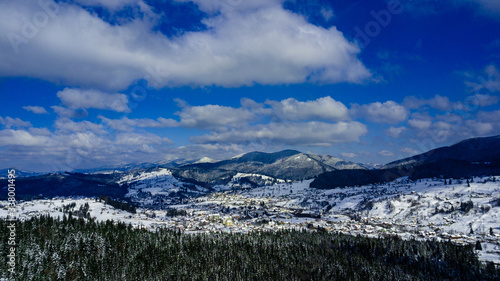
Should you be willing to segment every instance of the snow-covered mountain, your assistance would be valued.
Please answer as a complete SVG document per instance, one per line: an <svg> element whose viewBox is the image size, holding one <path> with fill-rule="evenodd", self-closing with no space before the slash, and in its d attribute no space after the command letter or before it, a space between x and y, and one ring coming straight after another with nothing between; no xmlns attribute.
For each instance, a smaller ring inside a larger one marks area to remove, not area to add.
<svg viewBox="0 0 500 281"><path fill-rule="evenodd" d="M174 175L183 178L206 184L225 184L231 180L233 176L238 173L257 174L263 175L277 179L290 180L299 180L312 178L322 173L335 170L354 169L365 169L358 164L331 156L327 155L322 155L308 154L293 150L286 150L274 153L252 152L225 160L212 163L198 163L181 166L175 169Z"/></svg>
<svg viewBox="0 0 500 281"><path fill-rule="evenodd" d="M205 163L213 163L218 162L217 160L207 157L203 157L198 160L194 162L194 164Z"/></svg>

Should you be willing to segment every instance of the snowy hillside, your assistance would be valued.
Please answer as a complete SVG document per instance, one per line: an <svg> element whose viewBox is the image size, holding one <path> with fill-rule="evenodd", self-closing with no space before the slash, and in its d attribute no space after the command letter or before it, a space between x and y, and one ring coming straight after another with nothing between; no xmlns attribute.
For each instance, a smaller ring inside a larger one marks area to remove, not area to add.
<svg viewBox="0 0 500 281"><path fill-rule="evenodd" d="M184 182L178 179L173 176L171 170L163 168L159 168L147 171L142 171L135 173L131 173L126 175L120 179L119 184L127 184L128 188L128 192L124 197L141 206L147 206L157 208L161 208L167 205L178 203L180 201L179 196L197 196L206 194L209 190L202 187Z"/></svg>

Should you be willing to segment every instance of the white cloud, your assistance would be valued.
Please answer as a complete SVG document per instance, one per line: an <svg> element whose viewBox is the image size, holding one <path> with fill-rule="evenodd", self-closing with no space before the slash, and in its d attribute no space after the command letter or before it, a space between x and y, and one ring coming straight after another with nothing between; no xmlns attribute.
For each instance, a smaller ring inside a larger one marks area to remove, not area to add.
<svg viewBox="0 0 500 281"><path fill-rule="evenodd" d="M60 99L63 104L64 105L72 109L82 108L84 109L93 108L98 109L111 110L119 112L129 112L131 111L128 105L128 100L126 95L117 93L113 94L108 94L93 90L85 90L65 88L64 90L58 92L57 95Z"/></svg>
<svg viewBox="0 0 500 281"><path fill-rule="evenodd" d="M469 103L476 106L483 107L484 107L496 104L498 103L499 99L497 96L494 96L482 94L476 94L467 98L468 102Z"/></svg>
<svg viewBox="0 0 500 281"><path fill-rule="evenodd" d="M262 125L257 125L245 128L237 129L221 132L214 132L202 136L192 137L191 141L202 144L207 143L222 143L245 144L255 142L266 143L272 145L294 145L317 146L327 146L337 143L359 141L359 138L367 133L367 129L365 125L358 122L339 122L333 124L313 121L304 123L273 123Z"/></svg>
<svg viewBox="0 0 500 281"><path fill-rule="evenodd" d="M400 151L404 153L409 155L410 156L418 154L418 151L414 149L407 147L403 147L405 148L401 148Z"/></svg>
<svg viewBox="0 0 500 281"><path fill-rule="evenodd" d="M144 118L142 119L130 119L126 117L119 119L109 119L103 116L99 116L103 123L115 130L124 131L132 131L135 127L142 128L156 128L173 127L177 127L178 125L177 121L170 119L166 119L161 117L156 120Z"/></svg>
<svg viewBox="0 0 500 281"><path fill-rule="evenodd" d="M493 111L479 111L478 114L478 120L484 122L499 122L500 124L500 110L497 110Z"/></svg>
<svg viewBox="0 0 500 281"><path fill-rule="evenodd" d="M429 129L432 123L433 122L429 120L411 119L408 121L408 125L413 128L420 130L424 130Z"/></svg>
<svg viewBox="0 0 500 281"><path fill-rule="evenodd" d="M22 130L18 130L7 129L3 130L0 130L0 146L39 146L43 145L49 141L48 137L41 135L31 135L28 131Z"/></svg>
<svg viewBox="0 0 500 281"><path fill-rule="evenodd" d="M413 113L412 118L408 121L408 125L414 135L421 140L431 141L433 143L447 143L454 142L473 137L487 136L500 134L500 111L478 111L476 115L467 115L463 116L449 112L445 115L438 115L433 117L425 114Z"/></svg>
<svg viewBox="0 0 500 281"><path fill-rule="evenodd" d="M160 157L168 152L168 146L173 142L167 138L148 133L138 133L130 132L118 134L101 133L99 125L86 122L72 122L75 128L71 129L70 124L58 123L59 129L54 132L50 132L46 129L32 128L25 130L18 130L8 129L0 130L0 147L6 147L0 151L0 159L10 159L27 167L32 167L38 170L42 169L51 171L58 170L70 170L78 168L93 167L114 164L135 162L144 160L157 161Z"/></svg>
<svg viewBox="0 0 500 281"><path fill-rule="evenodd" d="M178 2L192 2L196 4L203 11L209 13L218 13L227 14L231 13L251 11L256 9L273 7L280 6L285 0L255 0L251 1L239 0L222 0L218 1L208 0L175 0Z"/></svg>
<svg viewBox="0 0 500 281"><path fill-rule="evenodd" d="M234 127L241 126L256 120L257 114L266 112L257 104L252 104L253 107L248 108L244 107L236 108L226 106L216 105L193 106L187 105L184 101L176 100L183 110L174 113L180 117L180 121L175 124L169 123L179 127L203 129L216 129L229 126ZM246 99L243 103L250 104L250 100Z"/></svg>
<svg viewBox="0 0 500 281"><path fill-rule="evenodd" d="M301 102L293 98L289 98L281 101L266 101L272 108L275 115L283 120L300 121L298 120L307 121L316 120L337 121L349 119L347 107L342 103L333 99L329 96L310 101Z"/></svg>
<svg viewBox="0 0 500 281"><path fill-rule="evenodd" d="M345 158L352 158L357 157L357 154L349 152L344 152L339 154L341 155L341 156Z"/></svg>
<svg viewBox="0 0 500 281"><path fill-rule="evenodd" d="M478 120L468 120L464 123L472 133L472 135L482 136L486 136L491 134L494 132L495 128L494 124L489 122L482 122Z"/></svg>
<svg viewBox="0 0 500 281"><path fill-rule="evenodd" d="M1 124L6 128L8 129L14 127L19 127L17 128L24 127L31 127L32 125L30 122L21 120L22 119L16 118L12 118L8 116L6 117L0 117L0 124Z"/></svg>
<svg viewBox="0 0 500 281"><path fill-rule="evenodd" d="M407 129L407 128L403 126L399 127L395 127L391 126L386 130L384 132L385 134L394 138L399 138Z"/></svg>
<svg viewBox="0 0 500 281"><path fill-rule="evenodd" d="M387 101L383 103L379 102L363 105L353 104L351 108L351 114L356 117L361 117L373 122L380 123L384 123L395 124L404 121L408 118L408 112L406 108L399 104L393 101Z"/></svg>
<svg viewBox="0 0 500 281"><path fill-rule="evenodd" d="M153 134L145 133L121 133L116 135L116 140L115 144L118 145L136 146L140 146L147 145L148 147L152 144L173 144L173 142L167 138L161 137Z"/></svg>
<svg viewBox="0 0 500 281"><path fill-rule="evenodd" d="M48 114L47 110L43 107L39 106L23 106L23 110L24 109L28 111L32 112L36 114Z"/></svg>
<svg viewBox="0 0 500 281"><path fill-rule="evenodd" d="M61 117L70 118L81 118L86 117L89 113L85 110L87 109L79 108L70 108L59 106L51 106L51 107L56 114Z"/></svg>
<svg viewBox="0 0 500 281"><path fill-rule="evenodd" d="M332 18L334 17L334 13L332 9L328 9L322 8L321 11L320 11L323 17L326 21L328 21Z"/></svg>
<svg viewBox="0 0 500 281"><path fill-rule="evenodd" d="M267 100L264 104L245 98L241 99L241 107L232 107L212 104L199 106L191 106L184 101L179 99L175 99L181 110L174 114L180 117L178 121L173 119L160 117L156 119L132 119L126 118L112 120L102 116L98 117L108 126L114 129L123 131L132 130L136 127L149 128L178 127L189 128L193 128L205 130L224 130L237 127L244 127L265 117L271 117L273 122L292 121L311 121L315 120L336 121L349 119L347 108L341 103L334 100L330 97L324 97L316 100L301 102L291 98L280 101Z"/></svg>
<svg viewBox="0 0 500 281"><path fill-rule="evenodd" d="M437 95L435 97L429 100L428 99L428 104L433 108L445 111L446 110L450 110L451 108L451 104L448 98L449 97L445 97Z"/></svg>
<svg viewBox="0 0 500 281"><path fill-rule="evenodd" d="M257 83L267 85L301 83L308 81L324 83L350 82L358 83L370 78L371 74L357 57L361 50L356 45L346 40L341 32L334 27L327 29L310 24L304 17L282 8L281 1L245 1L229 12L214 13L203 21L209 30L184 33L177 37L169 38L154 30L155 17L144 16L119 24L111 25L79 6L61 2L52 3L51 10L44 10L36 0L0 1L0 34L11 34L0 38L0 53L5 54L0 65L0 77L27 76L79 87L111 91L123 90L140 79L145 79L155 87L191 85L196 86L206 86L215 85L233 87ZM32 20L37 11L47 16L47 20L32 30L25 28L26 24L22 19ZM197 1L208 9L221 10L216 1Z"/></svg>
<svg viewBox="0 0 500 281"><path fill-rule="evenodd" d="M68 133L69 132L79 132L90 131L99 134L106 134L106 132L101 124L97 124L87 121L75 122L68 118L60 118L55 121L54 125L57 130Z"/></svg>
<svg viewBox="0 0 500 281"><path fill-rule="evenodd" d="M449 111L457 109L463 109L463 104L459 102L451 102L448 97L437 95L430 99L420 99L413 96L407 97L404 100L403 104L406 108L411 109L418 109L422 107L427 105L432 108L437 109L443 111Z"/></svg>
<svg viewBox="0 0 500 281"><path fill-rule="evenodd" d="M389 157L395 155L391 152L386 150L383 150L378 153L378 154L385 157Z"/></svg>

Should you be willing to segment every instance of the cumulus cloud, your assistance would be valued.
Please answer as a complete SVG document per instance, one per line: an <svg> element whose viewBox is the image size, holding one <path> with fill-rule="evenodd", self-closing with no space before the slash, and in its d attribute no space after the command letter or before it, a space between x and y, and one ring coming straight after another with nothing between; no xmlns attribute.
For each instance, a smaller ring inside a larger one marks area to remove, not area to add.
<svg viewBox="0 0 500 281"><path fill-rule="evenodd" d="M424 106L429 106L432 108L444 111L450 111L455 109L459 109L463 108L463 104L459 102L451 102L448 97L437 95L430 99L420 99L413 96L407 97L404 99L403 104L406 108L411 109L418 109Z"/></svg>
<svg viewBox="0 0 500 281"><path fill-rule="evenodd" d="M99 91L91 90L86 90L65 88L64 90L58 92L57 95L61 100L62 104L72 109L82 108L85 109L93 108L98 109L111 110L119 112L129 112L131 111L128 105L128 100L126 95L117 93L111 94L104 93Z"/></svg>
<svg viewBox="0 0 500 281"><path fill-rule="evenodd" d="M432 123L432 121L428 120L415 119L411 119L408 121L408 125L413 128L421 130L424 130L429 129Z"/></svg>
<svg viewBox="0 0 500 281"><path fill-rule="evenodd" d="M36 134L32 134L25 130L20 130L7 129L3 130L0 130L0 146L41 146L49 142L51 140L45 135Z"/></svg>
<svg viewBox="0 0 500 281"><path fill-rule="evenodd" d="M473 137L488 136L500 134L500 111L479 111L474 115L461 115L453 113L449 113L442 115L431 116L426 114L414 113L411 119L407 122L409 133L421 140L429 140L433 143L447 143L454 142Z"/></svg>
<svg viewBox="0 0 500 281"><path fill-rule="evenodd" d="M69 133L72 132L78 132L89 131L94 132L98 134L104 134L108 133L104 130L103 125L99 124L97 124L87 121L75 122L68 118L61 118L56 120L54 124L55 128L61 132Z"/></svg>
<svg viewBox="0 0 500 281"><path fill-rule="evenodd" d="M261 114L265 112L262 106L252 102L251 100L245 99L242 103L251 107L244 107L244 106L237 108L218 105L213 105L193 106L186 104L184 101L176 99L177 103L182 109L181 111L174 113L180 117L180 121L176 123L171 123L171 125L188 128L207 129L215 129L230 126L232 127L244 125L257 119L257 114Z"/></svg>
<svg viewBox="0 0 500 281"><path fill-rule="evenodd" d="M103 116L99 116L103 123L109 127L115 130L122 131L131 131L137 128L155 128L174 127L178 127L178 122L172 119L167 119L160 117L155 120L146 118L136 119L130 119L126 117L119 119L109 119Z"/></svg>
<svg viewBox="0 0 500 281"><path fill-rule="evenodd" d="M48 114L47 110L43 107L39 106L23 106L23 110L24 109L28 111L32 112L36 114Z"/></svg>
<svg viewBox="0 0 500 281"><path fill-rule="evenodd" d="M132 131L136 128L160 128L173 127L192 128L202 130L211 130L209 134L191 137L192 141L198 144L247 144L253 142L262 142L271 145L306 145L310 146L327 145L340 142L358 141L360 137L368 133L365 124L344 119L349 119L347 108L341 103L336 101L330 97L325 97L309 101L298 101L292 98L279 101L268 100L264 103L258 103L247 98L241 99L241 107L232 107L212 104L197 106L192 106L179 99L175 100L181 109L176 114L180 120L168 119L161 117L154 119L131 119L127 118L115 119L110 119L103 116L98 116L107 127L120 131Z"/></svg>
<svg viewBox="0 0 500 281"><path fill-rule="evenodd" d="M385 157L389 157L395 155L391 152L386 150L383 150L378 153L378 154Z"/></svg>
<svg viewBox="0 0 500 281"><path fill-rule="evenodd" d="M265 102L272 107L274 113L280 118L284 120L298 121L299 120L316 120L337 121L349 119L347 107L342 103L333 99L329 96L310 101L301 102L293 98L289 98L278 102L269 100Z"/></svg>
<svg viewBox="0 0 500 281"><path fill-rule="evenodd" d="M274 7L280 5L285 1L283 0L255 0L251 1L237 0L224 0L220 1L206 0L175 0L178 2L192 2L196 4L202 11L213 14L217 13L221 13L226 14L238 12L244 12L266 7Z"/></svg>
<svg viewBox="0 0 500 281"><path fill-rule="evenodd" d="M142 146L142 148L148 147L149 150L151 144L163 144L161 143L169 144L173 144L173 142L167 138L161 137L153 134L147 133L121 133L116 135L116 145L137 146Z"/></svg>
<svg viewBox="0 0 500 281"><path fill-rule="evenodd" d="M469 102L480 107L484 107L496 104L498 103L499 99L497 96L494 96L482 94L476 94L474 95L469 97Z"/></svg>
<svg viewBox="0 0 500 281"><path fill-rule="evenodd" d="M1 124L6 128L19 127L17 128L24 127L31 127L32 125L30 122L21 120L22 119L16 118L12 118L8 116L6 117L0 117L0 124Z"/></svg>
<svg viewBox="0 0 500 281"><path fill-rule="evenodd" d="M403 126L399 127L395 127L391 126L386 130L384 132L385 134L394 138L399 138L407 129L407 128Z"/></svg>
<svg viewBox="0 0 500 281"><path fill-rule="evenodd" d="M61 106L51 106L51 107L56 114L60 117L71 118L81 118L86 117L89 113L85 110L87 109L79 108L69 108Z"/></svg>
<svg viewBox="0 0 500 281"><path fill-rule="evenodd" d="M402 148L401 147L400 151L410 156L418 154L418 151L412 148L406 147Z"/></svg>
<svg viewBox="0 0 500 281"><path fill-rule="evenodd" d="M363 105L353 104L351 108L351 114L356 117L361 117L373 122L380 123L384 123L395 124L404 121L408 118L408 113L407 109L403 106L393 101L387 101L383 103L379 102Z"/></svg>
<svg viewBox="0 0 500 281"><path fill-rule="evenodd" d="M358 83L370 78L371 74L356 56L361 52L356 45L350 42L334 27L327 29L308 23L305 18L283 8L280 1L243 1L230 12L219 5L218 1L196 1L204 11L214 11L203 21L208 30L185 32L179 36L171 38L155 31L156 17L143 16L118 24L111 25L80 6L47 0L48 8L41 7L37 0L0 1L0 33L8 35L0 37L0 53L5 54L0 65L0 76L28 76L79 87L111 91L123 90L140 79L145 79L155 87L191 85L196 86L216 85L230 87L259 83L267 85L312 82L328 83L347 82ZM47 20L30 30L22 19L31 20L36 12L45 13ZM102 4L107 1L88 1L83 2ZM112 1L107 6L117 5L122 2Z"/></svg>
<svg viewBox="0 0 500 281"><path fill-rule="evenodd" d="M191 141L202 144L207 143L224 143L247 144L253 142L259 142L272 144L287 145L322 146L327 146L337 143L359 141L359 138L367 133L367 129L365 125L358 122L348 122L328 123L312 121L303 123L273 123L261 125L257 125L238 130L234 129L229 131L217 132L191 138Z"/></svg>
<svg viewBox="0 0 500 281"><path fill-rule="evenodd" d="M28 167L32 167L38 170L43 169L47 171L68 170L79 168L100 166L110 164L125 163L148 160L155 161L168 150L168 145L173 143L170 139L145 132L138 133L132 132L113 134L102 133L99 125L88 122L73 122L68 120L57 123L58 128L55 132L51 132L46 129L34 128L16 130L12 129L0 130L0 147L6 147L0 153L0 159L5 160L14 157L16 162Z"/></svg>
<svg viewBox="0 0 500 281"><path fill-rule="evenodd" d="M357 157L357 154L349 152L344 152L339 154L341 155L341 156L345 158L352 158Z"/></svg>
<svg viewBox="0 0 500 281"><path fill-rule="evenodd" d="M490 135L490 134L494 132L495 128L495 124L490 122L483 122L479 120L468 120L465 122L465 126L467 126L473 133L473 135L484 136Z"/></svg>

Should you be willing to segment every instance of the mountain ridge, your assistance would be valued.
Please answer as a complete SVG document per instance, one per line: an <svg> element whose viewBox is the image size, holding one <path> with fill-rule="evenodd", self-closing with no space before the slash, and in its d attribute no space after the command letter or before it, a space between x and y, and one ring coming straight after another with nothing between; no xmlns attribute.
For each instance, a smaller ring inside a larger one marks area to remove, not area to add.
<svg viewBox="0 0 500 281"><path fill-rule="evenodd" d="M438 177L445 178L468 178L474 176L482 176L487 175L500 174L500 136L493 136L489 137L473 138L461 141L455 144L434 149L421 154L388 163L381 168L373 170L363 171L354 169L346 172L340 171L332 171L321 174L312 182L310 186L316 188L332 188L389 182L401 177L407 176L413 180L417 179Z"/></svg>
<svg viewBox="0 0 500 281"><path fill-rule="evenodd" d="M411 165L420 164L436 160L442 159L459 160L471 162L487 162L493 159L500 159L500 135L497 136L472 138L463 140L452 145L436 148L428 151L424 153L391 162L383 166L382 168L394 168L403 165Z"/></svg>
<svg viewBox="0 0 500 281"><path fill-rule="evenodd" d="M236 157L212 163L196 163L183 165L174 169L174 175L195 181L199 183L207 180L213 184L217 180L209 173L224 174L225 179L216 183L225 183L229 180L228 176L238 173L243 173L260 174L278 179L289 180L298 180L312 178L324 172L342 169L350 169L354 168L361 169L365 169L357 164L346 160L327 155L306 154L295 150L284 150L277 152L269 153L253 151Z"/></svg>

